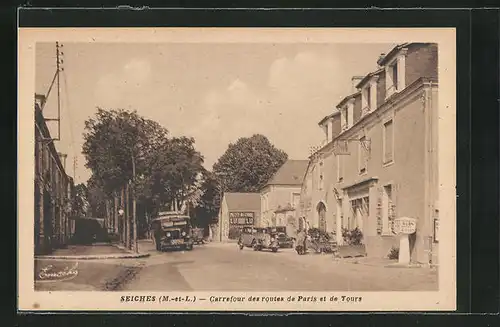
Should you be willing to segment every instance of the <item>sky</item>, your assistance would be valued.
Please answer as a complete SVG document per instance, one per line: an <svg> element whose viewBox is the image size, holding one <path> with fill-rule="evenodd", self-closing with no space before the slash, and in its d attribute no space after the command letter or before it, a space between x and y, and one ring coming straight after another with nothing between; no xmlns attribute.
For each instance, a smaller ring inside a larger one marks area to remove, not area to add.
<svg viewBox="0 0 500 327"><path fill-rule="evenodd" d="M318 144L325 138L317 122L333 111L340 100L352 92L351 76L367 74L377 68L376 61L381 53L387 53L396 44L315 44L299 43L277 44L221 43L143 43L139 44L85 43L63 43L63 72L60 77L61 111L61 140L55 144L59 152L67 153L66 171L78 183L87 181L91 173L85 166L85 157L81 154L85 121L95 115L96 108L137 110L138 114L156 121L169 130L171 136L194 136L196 149L205 157L205 168L210 169L231 143L242 137L247 137L257 133L263 134L277 147L285 151L291 159L307 159L310 147ZM55 43L37 43L35 92L46 95L56 69ZM57 87L50 94L44 112L46 118L57 117ZM49 123L53 138L57 136L57 123Z"/></svg>

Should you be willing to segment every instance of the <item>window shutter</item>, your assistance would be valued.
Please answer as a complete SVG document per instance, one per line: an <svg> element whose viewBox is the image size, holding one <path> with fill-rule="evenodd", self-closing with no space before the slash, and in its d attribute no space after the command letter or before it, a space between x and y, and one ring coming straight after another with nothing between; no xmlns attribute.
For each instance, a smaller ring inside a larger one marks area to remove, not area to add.
<svg viewBox="0 0 500 327"><path fill-rule="evenodd" d="M383 229L382 213L383 199L383 187L378 187L377 190L377 208L376 212L377 226L377 235L382 235Z"/></svg>

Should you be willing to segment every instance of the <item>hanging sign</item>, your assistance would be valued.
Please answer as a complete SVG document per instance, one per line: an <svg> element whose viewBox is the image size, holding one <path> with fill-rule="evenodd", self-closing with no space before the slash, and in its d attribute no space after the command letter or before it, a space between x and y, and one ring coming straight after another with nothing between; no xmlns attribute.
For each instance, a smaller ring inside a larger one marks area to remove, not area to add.
<svg viewBox="0 0 500 327"><path fill-rule="evenodd" d="M416 229L416 219L407 217L400 217L402 218L398 218L394 219L393 229L396 234L411 234L415 233Z"/></svg>

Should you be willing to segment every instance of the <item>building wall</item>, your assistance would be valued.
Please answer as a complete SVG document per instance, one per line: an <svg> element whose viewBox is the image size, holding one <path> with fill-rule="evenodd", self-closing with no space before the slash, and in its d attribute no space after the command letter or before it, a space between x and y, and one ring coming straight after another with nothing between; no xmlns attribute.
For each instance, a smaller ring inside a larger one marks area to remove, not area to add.
<svg viewBox="0 0 500 327"><path fill-rule="evenodd" d="M56 149L54 143L50 141L51 137L40 109L35 106L35 140L34 144L35 148L35 178L34 182L35 186L35 204L34 208L35 218L34 230L35 244L35 253L40 254L49 253L54 249L67 244L70 236L69 210L72 199L72 193L73 183L71 178L67 176Z"/></svg>
<svg viewBox="0 0 500 327"><path fill-rule="evenodd" d="M229 222L230 218L230 212L252 212L254 216L254 225L259 227L260 223L260 214L261 214L260 210L233 209L228 207L227 202L224 200L221 206L221 209L219 215L220 219L219 220L218 231L217 236L214 241L219 242L226 242L237 241L234 239L230 239L229 233L231 226Z"/></svg>
<svg viewBox="0 0 500 327"><path fill-rule="evenodd" d="M368 256L385 257L393 245L398 246L398 239L392 234L380 236L377 230L380 226L380 211L379 206L381 190L387 184L393 185L394 216L399 217L405 216L418 218L416 238L412 241L413 246L412 259L422 262L427 262L428 255L426 242L433 234L433 228L426 210L428 204L437 201L437 159L426 155L429 151L426 144L430 140L435 150L437 149L436 137L430 138L427 130L429 121L433 122L433 135L437 135L437 110L433 110L437 105L437 85L431 91L427 88L422 88L405 99L403 103L399 103L400 108L386 110L370 122L359 124L342 136L355 139L364 135L371 141L366 173L360 176L358 162L358 152L359 142L349 142L350 155L344 156L335 156L332 151L327 151L319 158L312 159L305 181L312 179L311 171L316 170L322 160L325 170L325 187L321 190L317 187L310 187L315 183L304 183L301 192L301 212L311 223L311 227L319 227L319 217L316 207L322 201L326 207L327 231L339 234L342 215L344 226L353 215L348 202L354 193L349 186L370 178L377 178L367 190L370 201L369 208L370 214L361 222ZM383 123L392 117L394 132L394 162L388 165L383 165ZM337 171L337 157L344 161L343 181L339 183ZM334 187L343 198L343 206L337 204ZM430 94L432 99L425 102L425 94ZM429 169L435 171L431 176ZM436 157L436 151L430 151ZM431 168L426 168L429 162Z"/></svg>
<svg viewBox="0 0 500 327"><path fill-rule="evenodd" d="M409 46L406 58L405 71L405 79L406 85L410 85L422 76L435 79L437 80L438 76L438 44L421 44L417 43Z"/></svg>
<svg viewBox="0 0 500 327"><path fill-rule="evenodd" d="M286 218L283 218L282 215L276 215L275 212L279 207L283 208L289 205L293 206L293 193L298 194L300 199L301 185L294 186L288 185L270 185L263 189L261 193L261 220L260 225L261 227L274 226L286 224ZM267 195L267 208L265 198ZM288 213L286 217L291 216ZM297 208L299 204L297 203Z"/></svg>

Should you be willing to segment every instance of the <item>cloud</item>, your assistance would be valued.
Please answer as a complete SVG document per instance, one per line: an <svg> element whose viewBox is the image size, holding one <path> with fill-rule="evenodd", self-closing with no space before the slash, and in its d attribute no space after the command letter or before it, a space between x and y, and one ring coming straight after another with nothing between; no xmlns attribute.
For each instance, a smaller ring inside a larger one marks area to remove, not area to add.
<svg viewBox="0 0 500 327"><path fill-rule="evenodd" d="M123 107L126 103L127 105L134 104L130 100L148 84L152 72L150 63L147 61L139 59L132 59L124 65L122 69L117 72L105 74L97 82L95 90L95 96L97 103L97 105L105 107Z"/></svg>
<svg viewBox="0 0 500 327"><path fill-rule="evenodd" d="M263 88L253 88L237 77L225 88L208 92L201 103L204 110L203 118L199 122L194 124L192 130L201 151L206 154L208 167L225 151L228 143L236 141L240 137L260 133L265 135L278 147L286 151L291 158L305 159L308 154L309 147L320 141L322 134L316 123L322 116L321 111L327 113L333 102L332 91L339 83L336 73L339 66L335 60L312 52L302 52L291 58L282 57L276 60L269 66L267 85ZM345 86L345 79L341 81Z"/></svg>
<svg viewBox="0 0 500 327"><path fill-rule="evenodd" d="M273 91L279 94L283 94L296 95L303 98L308 95L320 93L332 88L336 81L336 71L338 71L340 66L334 59L311 52L301 52L292 58L283 57L276 60L271 64L269 72L268 85Z"/></svg>

